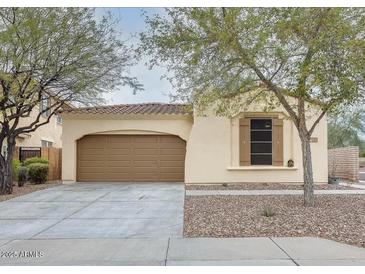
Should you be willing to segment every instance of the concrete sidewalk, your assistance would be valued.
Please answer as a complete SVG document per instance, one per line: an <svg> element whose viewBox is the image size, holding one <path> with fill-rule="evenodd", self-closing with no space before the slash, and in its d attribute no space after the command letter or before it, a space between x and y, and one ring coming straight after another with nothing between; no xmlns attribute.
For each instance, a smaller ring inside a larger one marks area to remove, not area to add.
<svg viewBox="0 0 365 274"><path fill-rule="evenodd" d="M58 239L24 240L3 241L0 250L1 254L19 254L23 251L39 251L32 258L16 257L9 258L2 256L0 260L0 265L158 265L162 266L183 265L266 265L282 265L286 266L305 265L365 265L365 249L355 247L328 240L308 237L298 238L268 238L167 238L115 239Z"/></svg>
<svg viewBox="0 0 365 274"><path fill-rule="evenodd" d="M254 195L303 195L303 190L186 190L186 196L198 196L221 195L247 195L245 196ZM365 195L365 189L357 189L341 190L314 190L314 194L319 195Z"/></svg>

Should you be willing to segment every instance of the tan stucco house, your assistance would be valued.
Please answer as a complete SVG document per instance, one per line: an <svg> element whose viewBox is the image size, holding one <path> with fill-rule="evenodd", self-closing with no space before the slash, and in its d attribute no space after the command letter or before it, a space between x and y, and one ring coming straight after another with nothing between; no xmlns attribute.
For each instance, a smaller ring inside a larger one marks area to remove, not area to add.
<svg viewBox="0 0 365 274"><path fill-rule="evenodd" d="M302 158L300 140L293 123L281 108L270 112L263 112L258 106L241 112L232 118L222 117L207 113L203 115L196 112L190 112L181 104L146 103L83 108L68 110L61 113L63 121L63 160L62 177L65 182L98 182L136 182L177 181L192 184L280 182L289 183L303 183ZM313 134L312 150L314 177L316 183L327 183L327 135L326 118L323 118ZM294 161L294 166L288 167L288 160Z"/></svg>
<svg viewBox="0 0 365 274"><path fill-rule="evenodd" d="M45 124L38 128L33 132L25 134L20 134L16 139L16 146L21 147L49 147L62 148L62 118L58 115L53 115L50 119L49 123ZM36 119L38 115L42 108L46 109L51 104L50 100L44 100L41 104L33 109L28 117L24 117L19 120L18 128L20 127L28 125ZM46 121L49 115L49 112L44 112L40 118L40 123ZM1 151L3 154L6 150L6 143L2 147Z"/></svg>

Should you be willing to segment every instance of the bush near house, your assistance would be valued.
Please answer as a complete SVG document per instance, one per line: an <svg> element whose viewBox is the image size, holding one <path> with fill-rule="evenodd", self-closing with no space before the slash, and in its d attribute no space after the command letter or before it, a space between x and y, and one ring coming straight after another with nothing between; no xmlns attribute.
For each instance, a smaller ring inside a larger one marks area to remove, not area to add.
<svg viewBox="0 0 365 274"><path fill-rule="evenodd" d="M17 172L18 168L21 164L19 160L14 159L13 161L12 159L12 172L14 180L16 177L17 179Z"/></svg>
<svg viewBox="0 0 365 274"><path fill-rule="evenodd" d="M28 179L32 182L36 184L42 184L46 182L47 181L48 173L48 164L38 163L33 163L28 165Z"/></svg>
<svg viewBox="0 0 365 274"><path fill-rule="evenodd" d="M23 163L24 166L29 166L31 164L37 163L44 164L48 165L48 160L43 158L37 157L33 157L26 159Z"/></svg>
<svg viewBox="0 0 365 274"><path fill-rule="evenodd" d="M21 187L25 185L23 184L25 184L27 180L28 168L24 166L19 166L17 170L17 175L18 187Z"/></svg>

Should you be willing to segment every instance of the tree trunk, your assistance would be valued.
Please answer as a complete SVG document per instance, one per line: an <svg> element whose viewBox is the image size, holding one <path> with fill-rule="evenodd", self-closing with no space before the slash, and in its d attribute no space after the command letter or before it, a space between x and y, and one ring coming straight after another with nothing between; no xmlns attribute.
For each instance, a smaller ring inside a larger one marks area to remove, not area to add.
<svg viewBox="0 0 365 274"><path fill-rule="evenodd" d="M314 183L313 176L312 161L311 152L310 141L310 137L305 136L301 136L302 155L303 161L303 167L304 189L304 206L309 207L315 206L314 205Z"/></svg>
<svg viewBox="0 0 365 274"><path fill-rule="evenodd" d="M0 194L5 194L5 159L2 155L0 158Z"/></svg>
<svg viewBox="0 0 365 274"><path fill-rule="evenodd" d="M15 139L13 138L8 138L7 149L6 154L4 158L5 159L1 161L0 174L1 184L1 188L0 193L3 194L11 194L13 190L13 180L12 167L13 153L15 146Z"/></svg>

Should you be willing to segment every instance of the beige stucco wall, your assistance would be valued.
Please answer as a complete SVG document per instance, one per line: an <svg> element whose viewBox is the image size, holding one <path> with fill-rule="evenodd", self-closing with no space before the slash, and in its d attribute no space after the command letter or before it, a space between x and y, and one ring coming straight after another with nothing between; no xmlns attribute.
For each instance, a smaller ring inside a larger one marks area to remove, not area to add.
<svg viewBox="0 0 365 274"><path fill-rule="evenodd" d="M210 183L231 183L248 182L252 183L267 182L302 183L303 181L301 147L300 140L296 129L294 125L289 119L285 119L285 112L277 112L280 118L284 118L283 139L284 137L284 167L262 166L239 166L239 117L244 116L244 112L232 119L210 115L205 117L201 116L194 117L194 122L187 147L185 183L189 184ZM313 162L314 180L318 183L326 183L328 178L327 167L327 135L326 118L324 118L312 136L318 138L318 143L311 143ZM295 168L290 168L286 167L288 159L293 159L295 164Z"/></svg>
<svg viewBox="0 0 365 274"><path fill-rule="evenodd" d="M16 140L16 145L26 147L41 147L41 140L49 141L53 143L53 147L60 148L62 147L62 138L61 140L62 132L62 125L57 122L56 116L52 116L47 124L43 125L38 128L33 132L20 135ZM18 127L26 126L35 121L39 111L38 107L35 107L31 113L29 117L20 118L19 122ZM40 116L40 123L46 121L46 118Z"/></svg>
<svg viewBox="0 0 365 274"><path fill-rule="evenodd" d="M231 119L226 117L217 117L212 114L208 114L204 116L195 115L193 119L185 116L166 116L162 115L150 116L133 116L111 115L107 116L89 115L63 115L63 163L62 176L64 181L75 181L76 175L76 141L87 134L147 134L166 133L176 135L187 141L185 169L185 183L192 184L208 183L270 182L303 183L301 148L299 137L295 127L291 121L286 118L285 111L278 109L274 112L284 119L284 165L290 159L294 160L295 168L263 166L239 167L239 118L246 114L242 113ZM317 127L312 137L318 137L318 142L311 144L312 150L314 177L316 183L327 183L327 129L326 116ZM249 112L260 112L259 108L251 108Z"/></svg>
<svg viewBox="0 0 365 274"><path fill-rule="evenodd" d="M37 147L41 147L41 140L49 141L53 143L53 147L60 148L62 147L62 142L61 138L62 134L62 124L57 123L56 116L51 116L49 123L39 127L37 130L31 133L21 135L25 138L17 138L17 146ZM26 125L34 121L39 112L38 108L35 108L32 112L30 117L22 118L19 123L19 126ZM45 121L47 118L41 117L39 122Z"/></svg>
<svg viewBox="0 0 365 274"><path fill-rule="evenodd" d="M192 124L192 119L188 116L166 115L121 116L122 115L73 115L73 116L63 114L63 146L62 169L62 179L67 182L68 180L72 182L76 180L76 146L77 140L88 134L160 134L162 133L176 135L186 141L189 139L190 132Z"/></svg>

